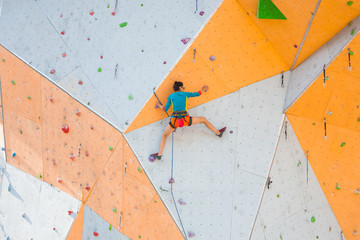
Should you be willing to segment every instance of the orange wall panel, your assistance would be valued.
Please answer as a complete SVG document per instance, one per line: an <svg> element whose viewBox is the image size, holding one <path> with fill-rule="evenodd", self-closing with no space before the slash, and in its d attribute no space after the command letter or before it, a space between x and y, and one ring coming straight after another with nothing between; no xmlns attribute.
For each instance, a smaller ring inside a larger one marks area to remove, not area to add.
<svg viewBox="0 0 360 240"><path fill-rule="evenodd" d="M200 90L203 85L207 85L211 88L208 92L199 98L193 99L189 102L188 109L238 90L243 87L270 77L288 69L288 67L274 48L272 44L270 43L236 0L225 0L206 26L204 28L184 55L157 90L158 96L164 105L168 96L173 92L172 87L174 81L182 81L186 87L186 91L194 92ZM128 132L164 118L166 114L154 109L156 98L153 96L147 103L127 130ZM215 56L215 60L211 61L209 56ZM195 61L194 58L194 49L196 49Z"/></svg>
<svg viewBox="0 0 360 240"><path fill-rule="evenodd" d="M74 222L69 233L67 237L67 240L82 240L83 231L84 215L85 208L85 204L82 204Z"/></svg>

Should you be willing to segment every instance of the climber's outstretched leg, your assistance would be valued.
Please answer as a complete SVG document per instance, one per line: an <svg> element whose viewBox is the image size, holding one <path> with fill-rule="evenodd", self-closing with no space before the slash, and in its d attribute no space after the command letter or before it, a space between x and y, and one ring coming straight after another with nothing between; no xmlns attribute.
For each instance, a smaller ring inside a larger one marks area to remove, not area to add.
<svg viewBox="0 0 360 240"><path fill-rule="evenodd" d="M159 151L158 153L152 154L150 155L149 160L153 162L154 161L157 159L161 160L162 153L164 149L166 142L167 137L172 133L175 129L168 125L165 129L162 136L160 144Z"/></svg>
<svg viewBox="0 0 360 240"><path fill-rule="evenodd" d="M192 122L193 126L195 124L200 124L200 123L204 124L212 131L218 136L221 137L224 132L225 132L226 128L227 127L221 128L223 129L218 130L204 117L192 117Z"/></svg>

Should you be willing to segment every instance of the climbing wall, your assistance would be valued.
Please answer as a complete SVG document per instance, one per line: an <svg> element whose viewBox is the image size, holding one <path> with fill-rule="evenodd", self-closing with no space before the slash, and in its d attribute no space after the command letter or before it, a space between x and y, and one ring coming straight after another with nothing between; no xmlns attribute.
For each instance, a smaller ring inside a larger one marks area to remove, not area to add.
<svg viewBox="0 0 360 240"><path fill-rule="evenodd" d="M5 141L4 137L3 120L2 108L1 97L1 84L0 86L0 168L5 168L5 161L6 163L5 154Z"/></svg>
<svg viewBox="0 0 360 240"><path fill-rule="evenodd" d="M160 84L202 28L222 2L221 0L179 1L174 2L164 0L152 2L146 0L141 2L127 1L117 1L90 3L86 1L35 1L17 0L15 1L4 1L0 25L0 44L19 56L50 79L56 82L73 96L92 109L120 130L126 129L130 123L151 95L152 88Z"/></svg>
<svg viewBox="0 0 360 240"><path fill-rule="evenodd" d="M356 239L356 234L360 226L358 219L359 211L358 207L359 195L359 166L358 161L360 157L358 149L358 145L360 137L359 133L360 113L359 103L360 87L357 80L359 75L359 53L357 47L360 41L360 37L356 36L350 43L329 66L326 70L326 79L321 75L308 89L292 106L286 113L295 131L304 152L309 151L309 160L325 194L332 208L347 239Z"/></svg>
<svg viewBox="0 0 360 240"><path fill-rule="evenodd" d="M123 233L131 239L142 235L145 239L164 238L182 239L181 234L144 172L141 166L120 132L115 129L74 99L6 50L1 47L0 56L6 60L1 63L1 81L2 87L7 160L9 164L57 188L63 194L69 195L81 202L88 204L103 220L92 220L92 215L85 214L83 236L89 236L89 231L99 231L104 236L115 238L120 234L116 229ZM113 225L114 231L110 232L109 224ZM118 170L124 174L119 179ZM14 224L10 220L4 224ZM44 231L50 230L46 224ZM153 223L158 224L154 230ZM50 203L55 204L50 198ZM104 228L106 224L106 235ZM67 231L63 229L62 234ZM59 207L60 211L64 209Z"/></svg>
<svg viewBox="0 0 360 240"><path fill-rule="evenodd" d="M139 158L164 201L179 225L180 224L170 192L169 180L171 175L172 150L174 155L174 196L176 201L184 201L187 205L179 205L179 211L185 231L196 233L196 239L248 239L264 187L277 140L282 119L283 106L289 74L287 71L284 75L284 87L281 86L281 74L245 87L233 93L193 108L188 112L194 116L205 116L218 129L224 126L229 128L222 138L218 137L203 125L195 125L190 128L178 129L174 135L173 150L171 136L168 137L162 160L152 163L147 160L150 153L156 152L162 132L168 123L168 118L127 133L126 137ZM201 98L217 90L210 88ZM259 141L258 136L263 139Z"/></svg>
<svg viewBox="0 0 360 240"><path fill-rule="evenodd" d="M275 239L321 239L336 240L340 239L341 229L331 208L312 169L304 153L292 127L289 121L285 117L269 176L271 180L271 184L265 188L251 238L252 240Z"/></svg>
<svg viewBox="0 0 360 240"><path fill-rule="evenodd" d="M9 164L7 164L6 168L1 170L1 176L2 178L0 190L0 232L1 239L65 239L68 232L73 222L79 207L79 201L60 190L28 174ZM69 215L67 211L72 211L73 213Z"/></svg>

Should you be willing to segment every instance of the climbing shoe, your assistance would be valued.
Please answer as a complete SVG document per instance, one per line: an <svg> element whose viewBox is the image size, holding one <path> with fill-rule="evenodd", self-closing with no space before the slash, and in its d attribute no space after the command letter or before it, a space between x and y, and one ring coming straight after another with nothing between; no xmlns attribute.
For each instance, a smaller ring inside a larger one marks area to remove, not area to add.
<svg viewBox="0 0 360 240"><path fill-rule="evenodd" d="M163 156L159 156L158 153L153 153L155 154L151 154L149 157L149 161L152 162L154 162L156 160L161 160L161 157Z"/></svg>
<svg viewBox="0 0 360 240"><path fill-rule="evenodd" d="M226 127L223 128L219 130L220 134L216 136L222 137L222 136L226 129Z"/></svg>

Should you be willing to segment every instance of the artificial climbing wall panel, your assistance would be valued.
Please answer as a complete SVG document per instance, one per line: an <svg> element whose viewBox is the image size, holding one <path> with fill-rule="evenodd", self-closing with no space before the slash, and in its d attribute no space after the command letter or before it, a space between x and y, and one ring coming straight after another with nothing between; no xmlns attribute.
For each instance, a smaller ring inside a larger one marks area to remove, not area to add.
<svg viewBox="0 0 360 240"><path fill-rule="evenodd" d="M83 202L89 198L90 203L101 217L109 220L116 227L120 212L109 218L113 208L105 209L102 204L115 200L113 204L118 204L119 212L124 205L124 229L118 229L128 234L132 238L137 236L139 230L145 236L164 238L171 236L178 239L182 236L144 173L140 176L136 176L135 173L140 174L141 168L136 158L127 145L120 132L35 71L4 49L2 49L1 55L7 60L2 63L1 73L3 85L5 125L7 141L7 154L10 159L9 163L34 176L42 179ZM107 186L113 186L110 179L101 179L114 173L108 165L126 168L124 164L128 162L128 175L123 182L119 178L114 188L120 187L123 191L113 197L111 193L108 200L102 189L107 189L112 192ZM25 121L14 121L14 119L24 119L38 126L38 135L29 134L32 125L22 123ZM93 189L94 193L100 191L92 202L89 196ZM156 207L152 207L153 211L145 210L157 201ZM96 183L101 183L104 187L94 189ZM152 222L157 222L157 229L152 228ZM17 142L24 142L22 149ZM39 156L34 156L33 152L39 152Z"/></svg>
<svg viewBox="0 0 360 240"><path fill-rule="evenodd" d="M91 3L87 1L35 1L17 0L4 2L2 6L3 11L0 23L0 43L24 59L28 64L32 65L54 82L63 83L63 79L74 72L79 72L87 77L72 80L72 84L77 85L79 80L83 80L83 85L76 88L67 89L69 85L60 85L74 96L78 97L85 106L89 101L91 107L120 130L125 130L151 95L153 87L159 85L177 62L180 57L220 5L223 0L199 1L144 1L140 2L128 1L95 2ZM181 40L191 38L189 44L184 44ZM88 96L83 96L84 89L88 92Z"/></svg>
<svg viewBox="0 0 360 240"><path fill-rule="evenodd" d="M359 194L359 163L360 155L358 148L360 137L360 110L359 106L360 86L357 80L360 74L359 61L359 51L357 47L360 41L360 37L358 35L339 55L327 69L326 74L329 80L324 80L323 76L319 77L297 101L293 105L286 113L297 135L304 152L309 151L309 160L325 194L332 208L347 239L356 239L356 237L352 234L360 228L360 222L358 216L360 213L358 208ZM349 72L349 53L352 70Z"/></svg>
<svg viewBox="0 0 360 240"><path fill-rule="evenodd" d="M282 129L273 163L269 175L272 182L269 187L265 189L252 234L251 240L276 239L319 239L338 240L340 235L341 229L332 210L308 161L289 121L285 119Z"/></svg>
<svg viewBox="0 0 360 240"><path fill-rule="evenodd" d="M83 238L83 228L84 218L85 204L82 203L80 208L74 221L72 225L70 230L67 235L67 240L79 240Z"/></svg>
<svg viewBox="0 0 360 240"><path fill-rule="evenodd" d="M194 92L200 90L203 85L208 85L210 88L209 92L203 97L189 103L187 108L191 108L238 90L240 88L265 79L275 75L286 69L286 65L271 43L267 42L265 37L251 19L235 0L225 0L208 24L204 28L188 50L179 62L174 68L156 92L163 104L165 104L168 95L173 92L172 88L174 81L182 81L189 91ZM166 117L165 113L160 113L154 109L156 98L152 96L129 128L128 132L135 129L157 121Z"/></svg>
<svg viewBox="0 0 360 240"><path fill-rule="evenodd" d="M0 168L5 168L6 157L5 152L5 142L4 137L3 120L2 110L3 111L1 100L1 78L0 80L0 150Z"/></svg>
<svg viewBox="0 0 360 240"><path fill-rule="evenodd" d="M80 205L78 200L44 182L39 180L11 165L7 164L6 168L1 175L0 208L0 220L2 228L1 239L65 239L66 235L70 228L73 222ZM68 211L75 212L69 216Z"/></svg>
<svg viewBox="0 0 360 240"><path fill-rule="evenodd" d="M337 34L325 44L322 46L315 52L303 62L293 70L290 79L288 91L285 103L285 108L288 109L306 90L319 76L320 74L324 75L323 69L325 64L325 76L327 76L327 68L331 63L341 52L357 34L360 28L360 17L353 20L351 26L346 26ZM351 34L353 30L354 30L354 34Z"/></svg>
<svg viewBox="0 0 360 240"><path fill-rule="evenodd" d="M168 138L162 159L153 163L148 161L148 155L157 151L161 136L164 129L168 124L168 118L130 132L125 135L165 203L180 227L180 222L171 196L169 180L171 175L172 150L174 155L174 177L173 192L180 214L186 232L194 232L197 239L249 239L252 226L267 176L278 136L283 114L283 106L289 75L286 71L284 78L284 88L281 87L281 74L245 87L235 92L193 108L188 112L193 116L204 116L218 129L226 125L228 129L222 138L218 138L215 134L202 125L197 125L177 130L174 136L173 151L171 134ZM179 205L180 199L187 204ZM198 98L206 97L208 92Z"/></svg>

